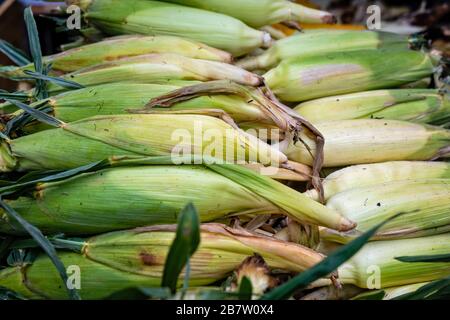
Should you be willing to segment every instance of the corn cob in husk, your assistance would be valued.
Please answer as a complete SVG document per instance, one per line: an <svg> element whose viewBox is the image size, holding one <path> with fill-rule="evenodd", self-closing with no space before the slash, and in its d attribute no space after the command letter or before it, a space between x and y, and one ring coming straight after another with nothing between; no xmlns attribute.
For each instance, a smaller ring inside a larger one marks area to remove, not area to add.
<svg viewBox="0 0 450 320"><path fill-rule="evenodd" d="M78 249L79 253L60 252L59 257L66 266L75 265L80 268L81 289L79 293L83 299L104 299L116 292L134 287L159 287L168 250L175 236L175 226L156 226L101 235L82 242L71 241L71 247ZM233 229L219 224L206 224L201 227L201 240L199 248L190 260L190 286L200 286L209 284L225 278L233 272L247 256L257 252L264 257L270 267L290 271L301 272L315 265L323 259L322 255L302 246L252 234L246 231ZM67 299L64 288L48 257L40 255L32 265L15 267L0 271L0 285L30 298ZM183 284L184 271L180 276L179 285Z"/></svg>
<svg viewBox="0 0 450 320"><path fill-rule="evenodd" d="M262 82L262 77L232 65L215 61L204 60L188 58L177 54L150 54L130 58L126 58L90 67L62 76L63 79L73 81L84 86L90 86L108 83L119 82L144 83L165 83L169 80L196 80L200 81L219 80L230 80L240 84L252 86L259 86ZM56 84L50 84L48 90L52 93L66 89Z"/></svg>
<svg viewBox="0 0 450 320"><path fill-rule="evenodd" d="M375 186L392 182L406 180L429 179L450 179L450 163L446 162L416 161L393 161L389 162L350 166L337 171L327 176L323 181L324 199L327 200L339 193L354 189ZM319 200L319 196L316 190L310 190L305 193L314 200Z"/></svg>
<svg viewBox="0 0 450 320"><path fill-rule="evenodd" d="M158 165L162 160L158 158L145 166L140 165L110 168L56 182L40 183L27 195L14 200L8 200L9 205L20 213L26 219L47 234L62 232L68 234L94 234L145 225L172 223L176 222L178 213L191 201L198 209L201 221L210 221L239 215L278 214L286 215L297 221L308 224L321 225L343 231L355 228L354 223L294 190L278 182L246 168L233 164L172 165L172 158L165 157L165 165ZM22 234L23 230L3 213L0 225L0 232L10 234ZM138 164L142 164L138 157ZM113 164L118 162L113 159Z"/></svg>
<svg viewBox="0 0 450 320"><path fill-rule="evenodd" d="M98 116L70 123L59 122L59 128L40 132L4 142L1 153L1 167L3 171L23 171L49 169L54 170L69 169L116 156L154 156L192 154L213 156L218 159L233 162L257 162L277 167L287 163L288 159L285 155L273 147L218 118L200 115L144 114L122 115Z"/></svg>
<svg viewBox="0 0 450 320"><path fill-rule="evenodd" d="M52 74L58 74L71 72L91 66L124 58L150 54L172 53L191 58L209 60L227 63L232 63L232 56L228 53L197 42L177 37L165 36L152 36L132 35L130 36L120 36L111 38L95 43L86 45L43 58L44 64L52 64ZM30 64L23 67L6 67L0 68L0 76L16 78L25 77L24 70L29 70L34 71L34 65Z"/></svg>
<svg viewBox="0 0 450 320"><path fill-rule="evenodd" d="M271 41L270 36L266 33L251 28L235 18L225 15L195 8L157 1L139 0L124 1L120 0L67 0L68 3L80 6L85 13L84 16L86 20L106 33L114 35L121 34L136 34L177 36L198 41L216 48L223 49L237 56L245 54L259 47L267 47Z"/></svg>
<svg viewBox="0 0 450 320"><path fill-rule="evenodd" d="M225 1L219 0L158 0L161 1L175 3L182 5L195 7L201 9L225 14L236 18L242 21L251 27L258 28L268 25L270 25L285 21L294 21L306 23L323 23L327 24L334 23L336 18L330 13L310 8L285 0L248 0L244 1L238 0L229 0Z"/></svg>
<svg viewBox="0 0 450 320"><path fill-rule="evenodd" d="M431 75L434 70L434 57L421 52L409 50L394 50L381 49L377 50L363 50L359 51L331 53L311 57L287 59L264 75L268 85L281 100L292 102L299 102L323 97L369 90L395 87L416 81Z"/></svg>
<svg viewBox="0 0 450 320"><path fill-rule="evenodd" d="M387 119L408 121L420 123L427 123L435 125L441 125L449 122L450 118L450 98L448 94L442 93L434 89L394 89L392 90L379 90L362 92L351 94L328 97L304 102L296 107L295 111L312 122L369 118L372 119Z"/></svg>
<svg viewBox="0 0 450 320"><path fill-rule="evenodd" d="M284 60L295 58L299 60L317 55L323 55L327 53L352 51L374 49L385 48L408 49L409 45L408 38L404 36L385 32L345 30L320 29L318 30L305 30L303 33L297 34L275 42L273 46L260 55L245 58L236 64L248 70L265 70L274 67Z"/></svg>
<svg viewBox="0 0 450 320"><path fill-rule="evenodd" d="M317 129L322 133L326 141L324 151L324 167L333 167L390 161L411 160L427 160L448 157L450 153L450 130L432 126L393 120L360 119L362 120L348 120L321 122L316 124ZM311 163L310 153L303 144L291 142L289 146L280 148L291 160L306 164ZM306 136L301 136L302 140L314 151L316 145Z"/></svg>
<svg viewBox="0 0 450 320"><path fill-rule="evenodd" d="M131 113L166 113L197 112L217 110L222 110L230 116L237 124L252 127L273 129L277 127L281 130L288 130L287 126L283 124L281 113L273 110L277 107L271 104L271 112L267 108L267 99L255 90L234 84L229 84L237 90L233 93L214 94L210 93L194 95L192 91L194 86L189 86L185 83L181 85L161 84L112 83L66 92L46 99L46 107L50 109L49 113L55 117L65 122L72 122L99 115L115 115ZM35 121L20 128L23 132L28 133L37 132L50 127ZM3 117L7 121L17 121L25 113L21 110ZM39 108L45 101L40 100L30 106ZM166 94L170 94L170 100L160 101ZM200 83L195 85L197 87L210 85L210 83L204 84ZM185 100L181 96L185 93L189 95Z"/></svg>
<svg viewBox="0 0 450 320"><path fill-rule="evenodd" d="M450 262L416 262L412 263L404 262L395 259L396 257L411 256L448 254L450 250L450 233L445 234L419 238L371 242L365 245L355 256L338 268L339 280L344 284L352 284L361 288L372 289L381 289L436 280L450 275ZM327 280L319 280L314 286L328 285L331 282Z"/></svg>
<svg viewBox="0 0 450 320"><path fill-rule="evenodd" d="M450 232L450 217L448 213L450 209L450 179L419 179L417 180L407 180L395 181L367 187L360 187L341 192L328 199L326 206L340 213L344 216L356 222L358 226L355 230L343 233L337 232L324 228L320 230L321 239L341 243L346 243L372 228L376 225L401 212L405 214L384 225L371 240L378 240L408 238L413 238Z"/></svg>

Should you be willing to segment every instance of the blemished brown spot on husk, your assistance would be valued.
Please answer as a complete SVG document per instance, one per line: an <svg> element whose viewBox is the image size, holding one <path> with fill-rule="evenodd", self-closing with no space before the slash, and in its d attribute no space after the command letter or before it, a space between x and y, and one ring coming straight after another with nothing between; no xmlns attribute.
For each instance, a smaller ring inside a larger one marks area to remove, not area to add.
<svg viewBox="0 0 450 320"><path fill-rule="evenodd" d="M140 258L143 264L147 266L154 266L161 265L161 264L158 260L157 256L154 255L146 252L141 252L140 254Z"/></svg>

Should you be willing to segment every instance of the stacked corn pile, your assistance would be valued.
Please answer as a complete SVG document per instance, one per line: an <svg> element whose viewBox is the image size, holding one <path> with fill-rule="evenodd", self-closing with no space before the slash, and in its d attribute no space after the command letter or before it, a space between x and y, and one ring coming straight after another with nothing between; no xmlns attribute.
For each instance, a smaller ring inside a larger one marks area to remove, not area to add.
<svg viewBox="0 0 450 320"><path fill-rule="evenodd" d="M382 226L367 245L329 277L316 280L309 288L321 288L305 297L350 298L370 289L384 289L389 299L450 275L450 262L405 263L396 257L450 254L450 164L444 160L450 153L450 131L445 128L449 123L450 99L430 82L440 62L439 54L412 49L412 38L372 31L317 30L304 32L276 41L266 32L273 23L334 23L333 15L283 0L164 0L76 0L67 3L81 6L86 21L110 38L41 59L49 70L44 74L36 62L0 68L0 75L16 80L34 80L44 95L37 90L4 95L0 168L4 176L1 186L0 234L9 239L20 239L37 229L48 237L64 234L65 238L55 240L60 262L82 269L80 296L85 299L103 299L130 287L160 287L168 251L176 235L174 224L183 208L191 202L197 209L201 223L199 247L190 260L190 270L180 274L179 287L187 279L191 288L209 285L228 278L253 252L261 255L271 270L278 269L293 275L315 266L334 250L400 213L399 217ZM0 271L0 286L32 299L67 298L67 294L51 259L42 253L30 263L17 263ZM278 285L276 276L246 270L258 295ZM6 251L18 245L5 240ZM332 289L339 282L345 287Z"/></svg>

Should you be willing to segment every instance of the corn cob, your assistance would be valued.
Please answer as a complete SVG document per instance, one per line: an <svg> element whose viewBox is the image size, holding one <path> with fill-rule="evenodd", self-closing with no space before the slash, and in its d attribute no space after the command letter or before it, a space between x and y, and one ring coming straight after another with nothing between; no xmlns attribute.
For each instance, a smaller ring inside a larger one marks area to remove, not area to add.
<svg viewBox="0 0 450 320"><path fill-rule="evenodd" d="M169 80L197 80L201 81L216 80L231 80L241 84L252 86L259 86L262 82L262 77L232 65L214 61L193 59L174 54L151 54L136 57L120 59L116 61L102 64L80 70L63 76L62 78L67 80L74 81L84 86L91 86L101 84L116 82L149 83L163 83ZM48 90L54 92L66 89L55 84L50 84Z"/></svg>
<svg viewBox="0 0 450 320"><path fill-rule="evenodd" d="M245 92L237 92L233 94L215 94L192 96L191 86L184 86L188 83L178 85L118 83L111 83L63 93L46 100L46 107L50 108L50 114L65 122L72 122L99 115L114 115L125 114L129 112L138 113L173 113L217 109L225 112L239 124L249 127L265 127L270 128L279 127L282 131L287 129L274 117L273 112L268 112L264 106L264 99L258 101L253 97L258 93L242 87ZM169 106L166 101L164 107L159 106L159 102L150 104L153 99L172 92L176 90L190 93L189 99L179 99L174 96ZM26 133L37 132L47 128L47 125L34 121L20 129ZM25 112L18 111L3 118L11 120L20 118ZM42 100L30 105L34 107L42 106ZM237 89L242 88L234 84Z"/></svg>
<svg viewBox="0 0 450 320"><path fill-rule="evenodd" d="M67 234L93 234L151 224L175 223L177 214L191 200L197 208L202 221L212 221L237 215L280 214L289 216L296 221L333 228L343 231L356 227L352 222L322 205L280 183L238 165L224 164L206 165L154 165L111 168L61 181L39 184L31 194L8 203L26 219L46 233L63 232ZM22 229L3 214L3 223L0 223L0 232L16 234L24 233ZM118 194L110 195L107 190L115 190ZM173 160L167 157L168 164ZM161 182L165 186L161 190Z"/></svg>
<svg viewBox="0 0 450 320"><path fill-rule="evenodd" d="M448 122L450 118L450 99L448 94L441 94L438 90L430 89L395 89L393 90L377 90L337 96L323 98L305 102L296 107L295 111L312 122L368 118L373 119L385 119L400 120L438 125L444 124Z"/></svg>
<svg viewBox="0 0 450 320"><path fill-rule="evenodd" d="M214 117L199 115L141 114L137 115L118 115L93 117L68 124L63 122L58 123L60 128L45 131L5 142L1 149L1 170L6 172L14 170L23 171L49 169L68 169L115 156L152 156L171 155L175 156L182 153L202 155L213 155L218 159L234 162L259 162L266 165L279 166L287 162L286 156L271 146L220 119Z"/></svg>
<svg viewBox="0 0 450 320"><path fill-rule="evenodd" d="M320 30L307 30L302 33L277 41L272 47L262 54L254 57L245 58L236 64L248 70L265 70L274 67L284 60L293 58L300 59L317 55L322 55L326 53L351 51L371 49L390 48L406 49L409 47L408 38L400 35L382 32L368 31L342 30L318 29Z"/></svg>
<svg viewBox="0 0 450 320"><path fill-rule="evenodd" d="M392 120L361 119L363 120L349 120L322 122L316 124L317 129L325 136L324 161L324 167L333 167L390 161L409 160L429 160L449 156L450 148L450 131L439 127ZM282 146L281 149L291 160L309 165L312 160L309 152L303 144L291 142L288 147ZM314 152L315 143L303 134L302 139Z"/></svg>
<svg viewBox="0 0 450 320"><path fill-rule="evenodd" d="M332 53L303 58L295 58L286 60L264 75L268 85L281 100L292 102L299 102L323 97L369 90L394 87L416 81L431 75L434 70L434 58L421 52L409 50L394 50L380 49L378 50L367 50Z"/></svg>
<svg viewBox="0 0 450 320"><path fill-rule="evenodd" d="M337 171L326 177L323 182L324 199L327 200L339 193L359 188L364 188L396 181L423 179L450 179L450 163L446 162L405 161L394 161L390 162L378 163L372 164L351 166ZM319 200L319 196L316 190L310 190L305 193L314 200Z"/></svg>
<svg viewBox="0 0 450 320"><path fill-rule="evenodd" d="M67 0L68 3L80 6L85 13L85 17L88 21L108 34L130 34L162 35L177 36L198 41L216 48L223 49L237 56L245 54L259 47L266 47L272 42L269 34L253 29L236 19L225 15L204 10L156 1L140 0L131 0L127 1L117 0Z"/></svg>
<svg viewBox="0 0 450 320"><path fill-rule="evenodd" d="M197 8L225 14L236 18L242 21L251 27L258 28L268 25L270 25L285 21L294 21L308 23L334 23L336 18L330 13L310 8L285 0L248 0L244 1L238 0L229 0L225 1L219 0L158 0Z"/></svg>
<svg viewBox="0 0 450 320"><path fill-rule="evenodd" d="M80 253L60 252L59 256L65 265L77 265L81 272L81 289L79 293L83 299L104 299L118 291L133 287L160 287L163 269L168 250L175 236L175 226L157 226L101 235L82 242L70 241L70 245ZM270 266L278 269L301 272L313 266L322 260L323 256L307 248L294 244L254 235L243 230L232 229L218 224L206 224L201 227L201 243L196 253L191 257L190 286L200 286L213 283L224 278L232 273L246 257L256 252L262 255ZM12 268L0 271L0 285L31 298L40 298L63 299L67 297L56 272L51 266L50 260L45 256L40 256L32 265ZM184 271L180 277L179 285L183 284Z"/></svg>
<svg viewBox="0 0 450 320"><path fill-rule="evenodd" d="M338 268L339 280L344 284L352 284L361 288L372 289L381 289L436 280L450 275L450 263L446 262L407 263L396 260L395 257L405 256L428 255L432 252L432 254L447 254L450 250L450 233L440 235L411 239L370 242L358 252L355 256ZM318 286L329 285L331 281L325 280L319 280L313 286Z"/></svg>
<svg viewBox="0 0 450 320"><path fill-rule="evenodd" d="M328 200L326 206L340 213L358 224L357 229L346 233L340 233L324 228L320 231L321 239L334 242L345 243L367 231L371 228L400 212L404 212L404 215L388 223L379 230L372 240L396 239L401 238L412 238L450 232L450 217L448 213L450 209L450 179L420 179L418 180L408 180L396 181L373 186L356 188L336 194Z"/></svg>
<svg viewBox="0 0 450 320"><path fill-rule="evenodd" d="M175 53L189 58L209 60L228 63L232 63L232 58L229 53L210 47L194 41L190 41L182 38L166 36L147 36L133 35L131 36L120 36L103 40L99 42L72 49L64 52L43 58L44 64L52 64L52 73L57 74L71 72L91 66L124 58L149 54L166 53ZM23 67L3 67L4 73L0 67L0 76L16 78L17 77L25 77L24 70L30 70L34 71L34 65L31 64Z"/></svg>
<svg viewBox="0 0 450 320"><path fill-rule="evenodd" d="M364 297L371 296L377 294L383 294L382 298L380 299L385 300L392 300L406 294L414 292L426 285L430 283L428 282L423 282L421 283L417 283L389 288L382 290L373 290L366 292L360 294L355 297L352 298L352 300L361 300L366 298Z"/></svg>

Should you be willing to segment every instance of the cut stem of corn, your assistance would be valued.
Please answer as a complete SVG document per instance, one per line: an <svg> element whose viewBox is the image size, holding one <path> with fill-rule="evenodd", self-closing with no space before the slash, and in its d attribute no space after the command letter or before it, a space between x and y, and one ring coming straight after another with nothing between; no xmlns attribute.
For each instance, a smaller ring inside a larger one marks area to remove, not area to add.
<svg viewBox="0 0 450 320"><path fill-rule="evenodd" d="M169 248L175 236L176 226L157 226L101 235L79 243L80 253L59 252L59 257L65 265L77 265L82 273L80 294L83 299L103 299L118 291L133 287L160 287L164 264ZM256 252L260 254L272 268L297 272L301 272L320 262L324 256L302 246L252 234L245 231L235 230L219 224L210 224L201 226L201 240L199 248L190 260L190 286L200 286L210 284L225 278L233 272L245 258ZM31 298L40 298L63 299L67 297L56 271L51 265L51 261L45 256L40 256L32 265L7 269L0 271L0 285ZM180 276L179 285L183 285L184 271Z"/></svg>
<svg viewBox="0 0 450 320"><path fill-rule="evenodd" d="M422 52L407 50L395 50L380 49L376 50L368 50L332 53L303 58L295 58L286 60L264 75L268 85L281 100L292 102L309 100L323 97L376 89L395 87L418 80L431 75L434 71L435 61L428 55Z"/></svg>
<svg viewBox="0 0 450 320"><path fill-rule="evenodd" d="M299 60L317 55L323 55L327 53L386 48L397 49L408 49L409 45L408 38L400 35L382 32L370 31L320 29L318 30L306 30L299 34L294 35L278 41L270 48L261 55L245 58L236 64L248 70L266 70L277 65L284 60L295 58Z"/></svg>
<svg viewBox="0 0 450 320"><path fill-rule="evenodd" d="M390 161L413 160L425 160L436 159L450 156L450 131L439 127L393 120L361 119L363 120L349 120L320 122L315 125L325 138L324 167L333 167ZM283 147L281 149L291 160L311 165L312 161L310 153L303 144L292 142L287 148ZM302 135L302 139L314 153L315 145L308 136Z"/></svg>
<svg viewBox="0 0 450 320"><path fill-rule="evenodd" d="M342 243L346 243L391 217L401 212L404 214L383 226L371 240L377 240L407 238L412 238L450 232L450 217L448 213L450 209L450 179L421 179L419 180L405 180L389 182L373 186L355 188L336 194L328 200L326 206L340 213L358 224L357 229L346 233L340 233L324 228L320 230L321 239Z"/></svg>
<svg viewBox="0 0 450 320"><path fill-rule="evenodd" d="M244 1L238 0L229 0L225 1L219 0L164 0L164 2L170 2L216 12L237 18L252 27L257 28L285 21L296 21L306 23L324 23L328 24L336 22L336 18L330 13L310 8L285 0L248 0Z"/></svg>
<svg viewBox="0 0 450 320"><path fill-rule="evenodd" d="M33 192L16 200L9 200L9 204L31 223L47 234L62 232L75 235L84 234L94 234L146 225L173 223L177 222L177 214L191 201L198 209L201 220L207 222L239 215L276 214L286 215L299 222L324 226L343 231L354 228L355 224L342 216L296 191L274 180L237 165L225 164L209 164L207 165L155 165L124 167L107 169L58 182L39 184ZM0 231L9 234L22 234L24 230L2 213L3 223L0 223Z"/></svg>
<svg viewBox="0 0 450 320"><path fill-rule="evenodd" d="M44 58L44 63L48 64L52 64L52 73L57 74L71 72L91 66L124 58L150 54L174 53L191 58L209 60L227 63L232 63L232 56L227 52L193 41L177 37L165 36L151 36L134 35L130 36L120 36L111 38L95 43L86 45L69 50L50 56ZM30 70L34 71L34 66L31 64L23 67L10 68L6 68L4 73L0 67L0 76L11 77L25 77L24 70Z"/></svg>
<svg viewBox="0 0 450 320"><path fill-rule="evenodd" d="M309 101L296 106L295 111L312 122L355 119L386 119L399 120L438 125L444 124L448 122L450 118L450 98L448 94L441 93L433 89L395 89L391 90L383 90L369 91L351 94L323 98Z"/></svg>
<svg viewBox="0 0 450 320"><path fill-rule="evenodd" d="M201 42L216 48L225 50L237 56L248 53L259 47L267 47L272 42L269 34L250 28L242 22L229 16L205 10L163 2L143 0L130 0L126 1L118 0L67 0L68 3L80 6L85 12L85 17L88 21L108 34L130 34L161 35L177 36Z"/></svg>

